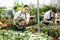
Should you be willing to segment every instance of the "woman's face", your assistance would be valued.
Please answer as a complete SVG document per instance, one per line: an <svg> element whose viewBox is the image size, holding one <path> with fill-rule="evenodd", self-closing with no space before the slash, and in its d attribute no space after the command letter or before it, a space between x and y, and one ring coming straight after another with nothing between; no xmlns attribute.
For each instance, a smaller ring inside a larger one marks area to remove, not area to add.
<svg viewBox="0 0 60 40"><path fill-rule="evenodd" d="M23 13L28 13L29 12L29 8L28 7L24 7L23 9Z"/></svg>

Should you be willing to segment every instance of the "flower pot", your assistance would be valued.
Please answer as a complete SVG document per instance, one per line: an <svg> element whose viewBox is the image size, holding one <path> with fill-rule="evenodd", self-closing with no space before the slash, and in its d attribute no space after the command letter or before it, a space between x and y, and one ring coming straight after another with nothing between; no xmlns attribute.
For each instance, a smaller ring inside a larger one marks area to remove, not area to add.
<svg viewBox="0 0 60 40"><path fill-rule="evenodd" d="M4 18L1 18L1 20L4 20Z"/></svg>
<svg viewBox="0 0 60 40"><path fill-rule="evenodd" d="M53 37L53 40L58 40L58 37Z"/></svg>
<svg viewBox="0 0 60 40"><path fill-rule="evenodd" d="M12 26L12 24L8 24L8 26Z"/></svg>
<svg viewBox="0 0 60 40"><path fill-rule="evenodd" d="M21 25L19 25L20 28L18 29L22 30L23 28L23 26Z"/></svg>

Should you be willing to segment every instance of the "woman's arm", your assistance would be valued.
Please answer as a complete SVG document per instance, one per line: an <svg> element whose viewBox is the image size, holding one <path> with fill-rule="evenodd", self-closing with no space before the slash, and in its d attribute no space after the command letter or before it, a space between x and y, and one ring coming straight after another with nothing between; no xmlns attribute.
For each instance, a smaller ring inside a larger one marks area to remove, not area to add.
<svg viewBox="0 0 60 40"><path fill-rule="evenodd" d="M26 24L28 24L30 20L30 14L27 14Z"/></svg>
<svg viewBox="0 0 60 40"><path fill-rule="evenodd" d="M57 24L57 13L55 14L54 23Z"/></svg>
<svg viewBox="0 0 60 40"><path fill-rule="evenodd" d="M46 19L45 18L44 22L51 23L53 23L53 21L49 21Z"/></svg>

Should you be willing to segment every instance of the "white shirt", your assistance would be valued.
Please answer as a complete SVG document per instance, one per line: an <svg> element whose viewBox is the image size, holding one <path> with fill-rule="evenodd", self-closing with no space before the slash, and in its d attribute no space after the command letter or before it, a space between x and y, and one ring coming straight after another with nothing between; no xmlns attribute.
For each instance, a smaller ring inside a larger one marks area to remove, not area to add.
<svg viewBox="0 0 60 40"><path fill-rule="evenodd" d="M49 11L47 11L44 15L44 19L50 19L50 14L51 10ZM57 17L57 13L56 12L55 17ZM51 14L51 17L53 17L53 14Z"/></svg>
<svg viewBox="0 0 60 40"><path fill-rule="evenodd" d="M19 11L15 14L14 19L17 19L19 16L23 18L27 21L31 20L30 19L30 14L28 13L24 14L20 12L22 11ZM25 15L26 15L26 16L25 17Z"/></svg>

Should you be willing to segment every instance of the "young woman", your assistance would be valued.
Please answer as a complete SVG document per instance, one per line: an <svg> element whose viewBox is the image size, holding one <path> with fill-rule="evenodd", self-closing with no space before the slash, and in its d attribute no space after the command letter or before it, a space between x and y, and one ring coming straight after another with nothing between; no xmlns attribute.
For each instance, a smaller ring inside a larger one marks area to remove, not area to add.
<svg viewBox="0 0 60 40"><path fill-rule="evenodd" d="M55 7L45 13L44 18L44 24L47 25L50 23L54 23L57 24L57 9Z"/></svg>
<svg viewBox="0 0 60 40"><path fill-rule="evenodd" d="M30 14L28 13L29 11L29 6L28 5L24 5L23 9L22 10L17 12L14 17L14 29L16 31L20 31L24 32L26 28L25 27L27 26L23 25L23 29L22 30L18 29L20 28L16 26L16 21L15 20L18 19L19 16L23 18L24 19L25 19L27 25L30 19Z"/></svg>

